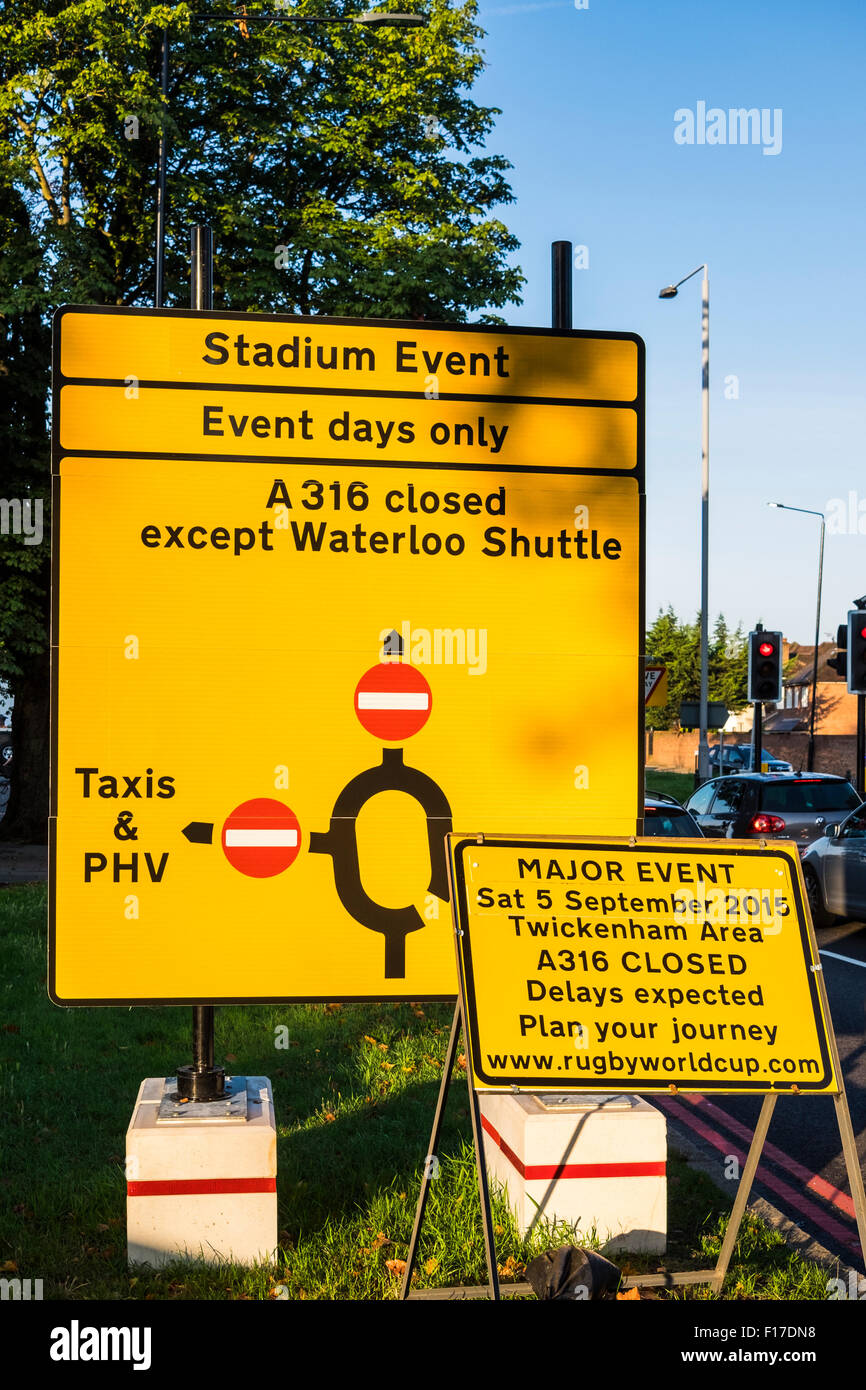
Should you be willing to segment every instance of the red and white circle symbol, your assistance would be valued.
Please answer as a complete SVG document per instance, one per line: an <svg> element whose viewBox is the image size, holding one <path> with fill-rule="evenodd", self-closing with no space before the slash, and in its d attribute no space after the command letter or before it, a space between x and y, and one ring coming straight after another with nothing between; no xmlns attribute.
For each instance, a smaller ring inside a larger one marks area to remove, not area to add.
<svg viewBox="0 0 866 1390"><path fill-rule="evenodd" d="M432 709L432 694L429 684L421 672L408 664L396 663L382 663L373 667L362 676L355 690L355 711L360 722L368 732L385 741L398 742L417 733L426 723Z"/></svg>
<svg viewBox="0 0 866 1390"><path fill-rule="evenodd" d="M245 875L264 878L281 873L293 863L299 852L301 844L301 832L298 819L292 810L277 800L258 798L242 803L227 817L222 830L222 848L230 864Z"/></svg>

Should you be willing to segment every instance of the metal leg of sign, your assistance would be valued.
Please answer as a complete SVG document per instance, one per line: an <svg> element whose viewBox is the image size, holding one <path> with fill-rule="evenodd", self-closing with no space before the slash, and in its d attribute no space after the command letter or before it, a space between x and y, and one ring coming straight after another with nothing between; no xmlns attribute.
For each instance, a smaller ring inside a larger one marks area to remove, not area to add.
<svg viewBox="0 0 866 1390"><path fill-rule="evenodd" d="M484 1140L478 1095L472 1083L471 1067L467 1062L467 1077L476 1161L476 1167L484 1233L485 1249L488 1272L489 1297L494 1301L500 1301L500 1292L490 1196L484 1149Z"/></svg>
<svg viewBox="0 0 866 1390"><path fill-rule="evenodd" d="M458 1000L455 1007L433 1124L416 1211L415 1220L409 1246L400 1294L401 1301L409 1297L410 1284L418 1246L430 1184L438 1174L438 1151L442 1125L452 1073L457 1054L457 1046L462 1024L461 1006Z"/></svg>
<svg viewBox="0 0 866 1390"><path fill-rule="evenodd" d="M840 1084L840 1092L834 1097L837 1119L851 1192L863 1260L866 1261L866 1199L862 1174L844 1084Z"/></svg>
<svg viewBox="0 0 866 1390"><path fill-rule="evenodd" d="M462 1026L462 1012L459 1000L455 1007L431 1135L400 1292L401 1301L409 1299L412 1274L416 1258L430 1184L437 1175L439 1142L451 1078L457 1055L457 1046ZM489 1188L485 1159L479 1102L467 1065L467 1077L476 1161L476 1169L481 1206L488 1275L488 1297L499 1302L500 1292ZM414 1298L478 1297L478 1289L443 1289L418 1292Z"/></svg>
<svg viewBox="0 0 866 1390"><path fill-rule="evenodd" d="M819 963L819 955L813 932L810 928L810 938L814 963L812 968L815 973L822 1009L828 1025L828 1037L832 1062L839 1089L834 1098L837 1121L855 1213L862 1256L866 1261L866 1200L862 1175L846 1094L843 1071L834 1029L832 1024L823 969Z"/></svg>
<svg viewBox="0 0 866 1390"><path fill-rule="evenodd" d="M728 1268L736 1243L743 1216L758 1166L777 1098L777 1094L769 1094L764 1097L759 1117L750 1146L745 1166L740 1181L717 1264L710 1283L715 1295L720 1295Z"/></svg>

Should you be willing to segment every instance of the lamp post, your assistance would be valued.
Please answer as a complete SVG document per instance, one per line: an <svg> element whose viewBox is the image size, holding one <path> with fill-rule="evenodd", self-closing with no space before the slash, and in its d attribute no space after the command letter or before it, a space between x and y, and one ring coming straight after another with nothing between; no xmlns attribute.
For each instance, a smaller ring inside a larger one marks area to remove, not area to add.
<svg viewBox="0 0 866 1390"><path fill-rule="evenodd" d="M709 526L709 293L707 264L702 264L679 281L664 288L659 293L659 299L670 299L676 296L680 286L703 270L701 311L702 425L702 497L701 520L701 598L700 621L700 729L698 759L698 777L701 782L706 781L710 774L707 730L708 722L708 683L709 677L708 640L708 548Z"/></svg>
<svg viewBox="0 0 866 1390"><path fill-rule="evenodd" d="M290 14L257 15L221 14L210 15L194 14L193 17L248 26L255 23L288 23L312 26L359 25L369 28L389 27L406 28L424 27L429 23L426 15L375 10L348 17L298 16ZM168 143L167 134L163 122L159 143L156 206L155 307L162 308L164 304L164 263L165 241L166 185ZM161 60L161 89L163 102L167 104L170 48L169 33L167 27L162 33Z"/></svg>
<svg viewBox="0 0 866 1390"><path fill-rule="evenodd" d="M817 681L819 654L818 650L819 646L825 530L825 517L823 512L791 506L777 502L766 504L774 508L788 510L819 517L821 522L820 531L815 638L810 716L809 739L807 757L807 767L809 771L814 771L815 741L815 722L817 699Z"/></svg>

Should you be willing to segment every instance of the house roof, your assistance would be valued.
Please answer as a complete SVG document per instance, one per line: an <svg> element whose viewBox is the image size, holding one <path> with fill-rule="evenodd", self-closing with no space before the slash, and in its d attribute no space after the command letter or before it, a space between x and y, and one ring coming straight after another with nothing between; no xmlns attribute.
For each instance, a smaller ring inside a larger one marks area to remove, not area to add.
<svg viewBox="0 0 866 1390"><path fill-rule="evenodd" d="M784 678L785 686L797 686L810 685L813 679L814 659L814 645L804 646L792 644L790 650L790 656L794 658L795 664L790 675ZM828 666L827 662L836 650L836 644L832 642L820 643L818 649L818 669L817 678L819 683L830 682L842 682L843 678L836 670Z"/></svg>

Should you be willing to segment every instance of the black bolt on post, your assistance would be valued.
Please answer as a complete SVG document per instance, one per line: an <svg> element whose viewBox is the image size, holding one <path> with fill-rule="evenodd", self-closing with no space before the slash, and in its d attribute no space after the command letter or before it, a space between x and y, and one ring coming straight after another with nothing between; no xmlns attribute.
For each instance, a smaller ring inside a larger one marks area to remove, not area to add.
<svg viewBox="0 0 866 1390"><path fill-rule="evenodd" d="M190 1101L205 1102L222 1100L225 1095L225 1070L214 1065L214 1006L193 1006L193 1063L177 1069L177 1084L179 1097ZM213 306L213 260L212 233L210 227L196 226L191 229L191 308L198 310L210 310Z"/></svg>
<svg viewBox="0 0 866 1390"><path fill-rule="evenodd" d="M572 244L569 240L552 242L552 328L572 330L572 287L573 281L572 258Z"/></svg>

